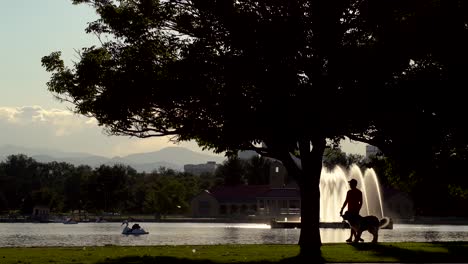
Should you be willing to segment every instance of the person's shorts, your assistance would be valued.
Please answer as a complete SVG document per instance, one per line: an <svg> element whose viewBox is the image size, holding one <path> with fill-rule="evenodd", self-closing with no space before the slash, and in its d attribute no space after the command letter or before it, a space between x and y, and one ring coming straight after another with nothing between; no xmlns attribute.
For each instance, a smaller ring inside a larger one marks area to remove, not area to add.
<svg viewBox="0 0 468 264"><path fill-rule="evenodd" d="M353 218L358 217L360 216L358 212L347 211L349 215Z"/></svg>

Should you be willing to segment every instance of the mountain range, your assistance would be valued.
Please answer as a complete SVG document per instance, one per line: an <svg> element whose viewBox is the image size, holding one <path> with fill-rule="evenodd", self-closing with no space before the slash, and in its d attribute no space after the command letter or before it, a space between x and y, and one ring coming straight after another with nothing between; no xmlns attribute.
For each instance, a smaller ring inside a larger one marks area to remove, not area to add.
<svg viewBox="0 0 468 264"><path fill-rule="evenodd" d="M123 157L114 157L110 158L86 153L76 152L66 152L58 150L41 148L30 148L12 145L4 145L0 147L0 160L3 161L10 155L23 154L39 162L46 163L54 161L61 162L66 162L76 166L81 165L88 165L92 167L97 167L101 165L108 165L121 164L128 165L140 172L150 172L161 167L172 169L178 171L183 171L183 166L187 164L203 164L209 161L214 161L219 164L225 160L225 157L196 152L186 148L180 147L167 147L160 150L152 152L131 154Z"/></svg>

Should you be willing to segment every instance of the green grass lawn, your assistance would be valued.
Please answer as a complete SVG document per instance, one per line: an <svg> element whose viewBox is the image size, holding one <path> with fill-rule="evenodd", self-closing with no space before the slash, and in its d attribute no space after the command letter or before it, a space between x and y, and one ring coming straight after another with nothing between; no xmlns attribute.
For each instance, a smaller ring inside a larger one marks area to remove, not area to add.
<svg viewBox="0 0 468 264"><path fill-rule="evenodd" d="M204 246L133 246L73 247L9 248L0 248L0 263L81 263L85 264L98 263L106 264L115 263L125 263L140 264L153 263L164 264L169 263L180 264L213 263L294 263L301 262L296 258L300 248L296 245L216 245ZM445 242L443 243L386 243L372 244L368 243L352 244L338 243L324 244L322 248L322 256L325 262L453 262L468 262L468 242Z"/></svg>

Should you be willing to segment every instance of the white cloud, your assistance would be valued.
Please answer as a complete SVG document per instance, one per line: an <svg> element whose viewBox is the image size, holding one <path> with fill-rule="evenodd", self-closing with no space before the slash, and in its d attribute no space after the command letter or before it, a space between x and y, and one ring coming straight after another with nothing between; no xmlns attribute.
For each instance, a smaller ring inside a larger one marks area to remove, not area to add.
<svg viewBox="0 0 468 264"><path fill-rule="evenodd" d="M129 154L136 153L156 151L169 146L179 146L188 148L194 151L202 152L195 142L184 142L177 145L170 141L168 137L156 137L143 139L120 136L108 136L103 133L103 128L98 126L95 119L72 113L71 111L59 109L45 109L40 106L24 106L22 107L0 107L0 130L3 131L0 137L0 145L9 144L27 147L35 147L48 148L71 152L83 152L101 155L109 157L116 156L124 156Z"/></svg>
<svg viewBox="0 0 468 264"><path fill-rule="evenodd" d="M54 136L65 136L82 131L89 128L95 128L97 123L94 119L89 118L72 113L71 111L58 109L45 109L39 106L24 106L22 107L0 107L0 121L5 121L17 126L25 128L32 126L52 131Z"/></svg>
<svg viewBox="0 0 468 264"><path fill-rule="evenodd" d="M14 108L0 107L0 120L4 120L8 122L14 123L15 121L15 115L17 112L16 108Z"/></svg>

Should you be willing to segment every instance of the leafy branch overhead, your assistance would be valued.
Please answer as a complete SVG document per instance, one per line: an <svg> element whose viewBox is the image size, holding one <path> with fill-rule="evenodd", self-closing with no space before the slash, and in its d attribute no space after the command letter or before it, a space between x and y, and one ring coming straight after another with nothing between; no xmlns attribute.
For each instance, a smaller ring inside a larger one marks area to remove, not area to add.
<svg viewBox="0 0 468 264"><path fill-rule="evenodd" d="M432 130L431 124L461 109L455 104L444 110L432 103L435 99L458 100L453 85L446 85L465 78L453 66L464 65L466 34L463 24L465 6L428 1L426 5L419 6L415 1L339 1L333 4L319 1L246 1L180 0L164 1L144 0L136 1L74 0L74 4L86 3L94 7L101 18L89 24L87 31L105 39L100 47L83 48L81 59L72 69L65 67L58 51L42 59L43 64L53 75L48 84L50 90L59 97L74 104L78 113L95 117L114 134L128 134L141 137L165 135L173 135L180 140L196 139L203 145L221 152L235 147L252 148L251 142L265 142L267 137L282 138L286 143L294 145L299 133L310 136L321 133L330 138L348 137L378 145L385 149L393 141L409 143L424 130ZM442 136L440 130L422 137L429 140ZM400 124L409 127L404 135L394 127ZM425 119L423 124L414 121Z"/></svg>

